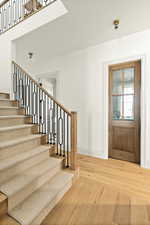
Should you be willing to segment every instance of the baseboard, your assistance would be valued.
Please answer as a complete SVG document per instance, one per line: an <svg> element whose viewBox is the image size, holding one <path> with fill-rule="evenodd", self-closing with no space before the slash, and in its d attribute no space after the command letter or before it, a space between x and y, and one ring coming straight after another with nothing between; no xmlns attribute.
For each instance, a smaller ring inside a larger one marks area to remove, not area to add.
<svg viewBox="0 0 150 225"><path fill-rule="evenodd" d="M101 150L98 151L100 152L95 154L94 152L98 152L97 150L95 151L94 150L90 151L89 150L78 147L78 153L80 154L89 156L102 159L108 159L108 158L105 153Z"/></svg>

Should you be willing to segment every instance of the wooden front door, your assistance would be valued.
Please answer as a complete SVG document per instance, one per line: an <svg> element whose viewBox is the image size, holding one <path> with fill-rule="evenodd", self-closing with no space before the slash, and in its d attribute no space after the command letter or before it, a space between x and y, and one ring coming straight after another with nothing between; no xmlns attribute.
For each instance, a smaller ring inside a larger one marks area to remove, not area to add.
<svg viewBox="0 0 150 225"><path fill-rule="evenodd" d="M141 74L141 61L134 61L136 62L122 63L124 64L114 65L109 67L109 157L122 160L138 163L140 162L140 96Z"/></svg>

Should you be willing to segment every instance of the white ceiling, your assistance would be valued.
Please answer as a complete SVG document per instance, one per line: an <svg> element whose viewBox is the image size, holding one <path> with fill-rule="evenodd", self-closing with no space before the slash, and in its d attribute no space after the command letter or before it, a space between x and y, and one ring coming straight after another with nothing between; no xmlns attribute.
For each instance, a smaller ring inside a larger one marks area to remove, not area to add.
<svg viewBox="0 0 150 225"><path fill-rule="evenodd" d="M150 28L150 0L62 0L69 12L65 15L46 25L35 31L28 34L17 41L17 46L23 57L30 51L34 52L37 57L44 59L50 58L68 53L78 49L86 48L86 47L98 44L102 42L124 36L125 35ZM120 29L115 31L112 24L114 19L120 19Z"/></svg>

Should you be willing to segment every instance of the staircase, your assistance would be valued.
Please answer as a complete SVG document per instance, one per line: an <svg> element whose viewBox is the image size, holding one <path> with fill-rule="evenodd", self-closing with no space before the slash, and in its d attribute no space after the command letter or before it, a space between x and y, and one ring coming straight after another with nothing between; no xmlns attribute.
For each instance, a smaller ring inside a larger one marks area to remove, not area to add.
<svg viewBox="0 0 150 225"><path fill-rule="evenodd" d="M64 170L65 165L63 156L59 157L54 157L55 148L55 144L47 144L47 134L39 133L39 124L33 124L33 116L26 115L25 108L19 107L20 103L16 100L10 100L9 94L4 93L0 93L0 192L7 196L8 206L8 215L20 224L23 225L36 225L40 224L46 216L70 188L72 185L74 174ZM2 202L0 196L0 212L2 209ZM0 222L3 215L0 214Z"/></svg>
<svg viewBox="0 0 150 225"><path fill-rule="evenodd" d="M46 90L13 60L12 65L12 71L13 83L12 85L13 93L11 93L12 99L8 93L0 93L0 225L40 225L44 219L68 190L71 188L78 167L76 154L77 150L77 113L69 111L49 94ZM21 1L15 0L3 0L0 5L0 35L4 33L34 14L56 2L58 0L25 0Z"/></svg>

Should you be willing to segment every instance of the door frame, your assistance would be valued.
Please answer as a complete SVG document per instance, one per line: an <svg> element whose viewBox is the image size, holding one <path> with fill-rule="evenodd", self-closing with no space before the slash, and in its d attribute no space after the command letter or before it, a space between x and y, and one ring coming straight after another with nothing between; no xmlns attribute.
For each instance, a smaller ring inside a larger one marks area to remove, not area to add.
<svg viewBox="0 0 150 225"><path fill-rule="evenodd" d="M135 140L136 138L135 151L135 160L137 164L140 164L140 157L141 151L140 146L141 132L140 125L141 117L140 113L141 105L141 81L141 60L137 60L135 61L126 62L119 64L114 64L109 66L109 91L108 89L109 95L109 109L108 107L109 113L109 141L108 145L109 147L108 154L108 158L113 158L111 157L112 151L112 135L113 133L112 128L113 124L119 124L117 127L121 127L120 124L122 124L123 125L124 123L128 124L129 127L135 128L134 134L136 135ZM134 121L123 120L115 121L113 123L112 114L112 99L111 101L112 95L112 81L113 71L121 69L132 68L134 67L135 68L136 74L136 79L134 76L134 88L136 84L136 88L134 92L134 117L136 120L134 119ZM137 101L137 93L138 95L138 105L136 105ZM125 160L122 159L122 161L128 161L127 159ZM139 83L140 80L140 85ZM130 125L133 124L135 125ZM111 130L110 128L111 126Z"/></svg>
<svg viewBox="0 0 150 225"><path fill-rule="evenodd" d="M103 157L104 159L108 159L109 153L109 66L112 65L128 62L140 60L141 62L141 107L140 112L141 118L140 125L141 129L141 133L140 140L141 140L140 145L140 166L145 168L149 168L149 167L146 162L146 156L148 153L148 147L147 142L148 144L147 136L148 138L147 120L147 116L146 97L146 91L147 93L146 86L146 55L139 55L137 56L129 57L111 61L105 62L103 64L103 82L104 86L103 91L103 106L104 106L103 110L104 116L104 125L103 123L104 131L104 146Z"/></svg>

